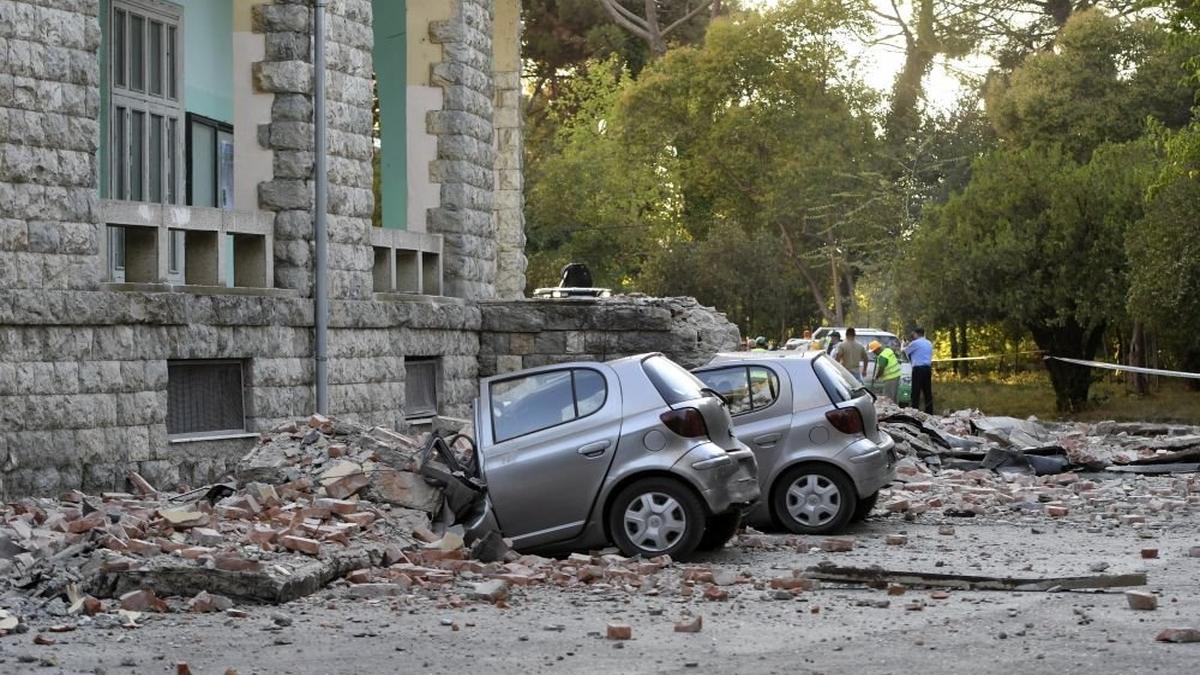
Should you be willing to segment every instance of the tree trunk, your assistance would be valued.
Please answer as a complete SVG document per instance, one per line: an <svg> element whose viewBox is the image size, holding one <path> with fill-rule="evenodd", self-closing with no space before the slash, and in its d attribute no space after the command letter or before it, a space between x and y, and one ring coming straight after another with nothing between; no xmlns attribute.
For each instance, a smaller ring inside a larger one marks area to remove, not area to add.
<svg viewBox="0 0 1200 675"><path fill-rule="evenodd" d="M840 279L839 274L836 256L832 253L830 254L831 272L831 277L834 300L834 312L836 325L842 326L845 325L845 316L842 298Z"/></svg>
<svg viewBox="0 0 1200 675"><path fill-rule="evenodd" d="M959 344L961 355L967 358L970 354L967 330L967 324L963 323L958 326L959 336ZM962 361L961 375L966 376L970 374L970 361Z"/></svg>
<svg viewBox="0 0 1200 675"><path fill-rule="evenodd" d="M958 359L961 355L957 332L952 324L949 331L951 354L953 359ZM952 369L956 377L961 374L961 361L955 360L952 363Z"/></svg>
<svg viewBox="0 0 1200 675"><path fill-rule="evenodd" d="M1133 332L1130 342L1128 353L1128 365L1136 367L1143 367L1147 366L1146 351L1147 343L1143 324L1139 321L1134 321ZM1144 373L1130 372L1128 380L1129 384L1137 395L1145 395L1148 391L1149 382L1147 377Z"/></svg>
<svg viewBox="0 0 1200 675"><path fill-rule="evenodd" d="M805 280L812 296L824 319L830 323L834 323L835 319L828 307L827 300L815 278L805 263L799 256L789 233L784 225L778 224L778 230L788 256Z"/></svg>
<svg viewBox="0 0 1200 675"><path fill-rule="evenodd" d="M1089 330L1081 326L1072 317L1062 326L1027 325L1036 343L1046 356L1056 356L1087 360L1093 360L1102 341L1105 324L1101 324ZM1056 407L1059 412L1077 412L1086 409L1092 376L1090 368L1046 358L1045 363L1056 398Z"/></svg>
<svg viewBox="0 0 1200 675"><path fill-rule="evenodd" d="M934 0L916 0L919 4L914 29L906 32L906 47L905 62L895 81L891 106L887 120L887 139L894 145L904 144L914 134L920 122L918 107L923 94L923 80L939 50L935 27Z"/></svg>

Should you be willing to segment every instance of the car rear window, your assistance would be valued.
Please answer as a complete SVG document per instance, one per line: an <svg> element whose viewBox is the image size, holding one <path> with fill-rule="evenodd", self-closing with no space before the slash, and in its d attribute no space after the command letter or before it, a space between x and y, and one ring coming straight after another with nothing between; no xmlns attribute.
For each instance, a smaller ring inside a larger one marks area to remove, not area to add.
<svg viewBox="0 0 1200 675"><path fill-rule="evenodd" d="M703 397L702 389L705 385L684 368L662 356L651 356L642 362L643 369L653 385L668 405L673 405Z"/></svg>
<svg viewBox="0 0 1200 675"><path fill-rule="evenodd" d="M863 385L845 368L841 364L823 355L813 359L813 367L819 380L834 404L851 400L859 395L857 391L863 389Z"/></svg>

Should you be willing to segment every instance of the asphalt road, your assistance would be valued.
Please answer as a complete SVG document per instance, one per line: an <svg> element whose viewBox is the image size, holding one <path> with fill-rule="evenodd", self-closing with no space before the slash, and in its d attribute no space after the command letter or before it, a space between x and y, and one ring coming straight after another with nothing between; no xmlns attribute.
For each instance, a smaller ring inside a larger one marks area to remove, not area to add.
<svg viewBox="0 0 1200 675"><path fill-rule="evenodd" d="M246 619L217 615L161 615L135 630L89 626L54 635L57 645L34 645L33 636L46 627L36 624L29 633L0 638L0 673L173 673L181 660L197 675L234 669L239 673L617 673L1042 673L1197 672L1200 644L1160 644L1153 639L1163 627L1200 627L1200 558L1187 557L1189 547L1200 545L1197 515L1179 515L1148 537L1126 527L1092 534L1075 525L1044 520L960 520L953 536L939 535L936 523L913 524L896 517L878 517L855 529L856 549L847 553L801 552L782 546L788 537L765 534L774 550L733 546L699 561L717 572L733 571L763 581L828 560L843 565L880 565L891 569L1026 577L1085 575L1099 563L1108 563L1107 574L1144 571L1160 601L1157 611L1130 610L1122 591L1045 593L951 591L946 599L934 599L928 590L909 589L902 595L830 584L782 601L750 582L726 586L728 601L681 597L674 577L654 594L601 586L515 588L507 609L476 602L453 608L436 598L352 599L338 588L280 607L249 607ZM703 616L701 633L674 633L674 623L687 612ZM604 637L609 621L630 624L633 639L613 642ZM907 546L885 546L885 534L908 533ZM1142 560L1140 548L1159 547L1159 559ZM916 600L924 601L920 611L906 608Z"/></svg>

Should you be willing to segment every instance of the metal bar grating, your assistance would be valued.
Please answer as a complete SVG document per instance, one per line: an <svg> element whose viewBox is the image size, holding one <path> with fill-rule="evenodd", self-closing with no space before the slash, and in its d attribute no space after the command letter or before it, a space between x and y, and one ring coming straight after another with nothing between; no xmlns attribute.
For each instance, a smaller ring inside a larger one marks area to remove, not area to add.
<svg viewBox="0 0 1200 675"><path fill-rule="evenodd" d="M171 435L245 431L243 395L242 363L238 361L197 361L193 362L168 362L168 388L167 431Z"/></svg>

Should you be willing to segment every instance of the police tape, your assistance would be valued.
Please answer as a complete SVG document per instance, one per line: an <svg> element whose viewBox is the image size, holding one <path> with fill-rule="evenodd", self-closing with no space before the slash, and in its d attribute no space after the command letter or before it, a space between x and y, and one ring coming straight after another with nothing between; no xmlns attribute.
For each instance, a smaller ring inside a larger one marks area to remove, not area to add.
<svg viewBox="0 0 1200 675"><path fill-rule="evenodd" d="M1045 356L1045 360L1055 360L1087 367L1105 369L1121 372L1131 372L1152 375L1193 379L1200 379L1200 373L1195 373L1125 365L1053 356Z"/></svg>
<svg viewBox="0 0 1200 675"><path fill-rule="evenodd" d="M944 358L933 359L932 363L942 363L957 362L974 361L1003 358L1012 357L1023 355L1031 355L1042 354L1043 350L1029 350L1029 351L995 354L979 356Z"/></svg>

